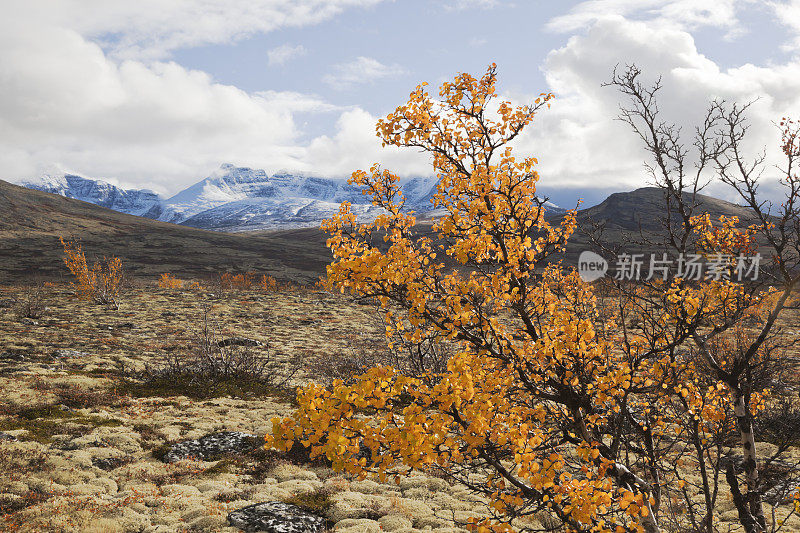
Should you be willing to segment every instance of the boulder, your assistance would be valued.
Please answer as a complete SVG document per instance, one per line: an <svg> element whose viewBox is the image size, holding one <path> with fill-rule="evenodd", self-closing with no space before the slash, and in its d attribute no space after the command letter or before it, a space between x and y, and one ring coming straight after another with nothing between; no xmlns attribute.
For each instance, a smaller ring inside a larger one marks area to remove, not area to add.
<svg viewBox="0 0 800 533"><path fill-rule="evenodd" d="M93 466L105 471L110 471L133 461L135 458L128 456L118 456L119 457L96 458L98 457L93 458L92 461Z"/></svg>
<svg viewBox="0 0 800 533"><path fill-rule="evenodd" d="M282 502L276 501L255 504L232 512L227 516L230 523L246 532L289 533L322 533L325 529L325 519L295 505Z"/></svg>
<svg viewBox="0 0 800 533"><path fill-rule="evenodd" d="M52 356L56 358L82 357L90 355L86 352L78 350L72 349L58 349L52 353Z"/></svg>
<svg viewBox="0 0 800 533"><path fill-rule="evenodd" d="M224 454L230 453L235 454L247 453L255 449L261 444L260 440L256 435L240 432L222 432L207 435L198 439L190 440L172 444L164 455L163 459L167 464L190 458L208 461L213 460Z"/></svg>

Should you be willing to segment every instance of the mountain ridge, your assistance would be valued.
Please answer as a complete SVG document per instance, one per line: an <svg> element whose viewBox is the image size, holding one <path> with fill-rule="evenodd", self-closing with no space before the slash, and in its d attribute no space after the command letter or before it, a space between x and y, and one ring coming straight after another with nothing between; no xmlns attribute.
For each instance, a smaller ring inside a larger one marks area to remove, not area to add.
<svg viewBox="0 0 800 533"><path fill-rule="evenodd" d="M121 213L89 203L14 185L0 180L0 242L0 277L29 277L31 273L48 277L64 275L60 237L74 238L82 242L88 257L119 256L134 277L153 276L165 272L181 275L211 277L225 271L234 272L256 271L269 273L281 279L309 282L323 274L332 257L325 244L328 235L317 228L271 229L244 234L209 231ZM656 210L659 191L653 188L642 188L634 191L613 194L602 203L578 212L578 224L584 228L593 221L605 222L610 231L609 238L623 244L623 232L634 233L639 229L638 220L657 221L660 215ZM703 196L699 198L715 218L721 214L742 216L747 214L746 208L716 198ZM565 264L574 266L578 254L591 246L582 232L578 230L570 239L569 251L564 257ZM429 221L419 220L419 232L430 233ZM550 220L557 223L557 215L550 215Z"/></svg>
<svg viewBox="0 0 800 533"><path fill-rule="evenodd" d="M90 203L0 181L0 240L0 284L9 278L29 279L33 276L51 278L66 275L59 237L80 241L89 261L103 257L120 256L127 274L137 278L156 276L166 271L181 276L213 278L223 272L257 271L267 273L279 279L313 283L324 271L332 256L324 245L325 237L317 230L298 230L290 234L248 235L208 231L122 213Z"/></svg>
<svg viewBox="0 0 800 533"><path fill-rule="evenodd" d="M92 203L121 212L203 229L232 232L311 227L318 227L322 221L334 215L342 202L347 201L362 220L372 219L380 212L362 192L363 188L349 183L344 179L330 178L284 173L268 174L265 170L240 167L227 163L200 181L165 199L148 190L123 189L101 180L93 180L70 174L62 176L46 176L38 180L22 182L22 186ZM415 211L424 217L435 211L432 201L438 181L435 177L408 177L400 180L399 186L406 199L406 209ZM550 202L550 207L555 214L565 211Z"/></svg>
<svg viewBox="0 0 800 533"><path fill-rule="evenodd" d="M24 181L19 184L23 187L59 195L64 197L88 202L120 212L144 217L162 199L154 192L147 189L125 189L101 180L95 180L72 174L67 173L62 175L45 174L37 179Z"/></svg>

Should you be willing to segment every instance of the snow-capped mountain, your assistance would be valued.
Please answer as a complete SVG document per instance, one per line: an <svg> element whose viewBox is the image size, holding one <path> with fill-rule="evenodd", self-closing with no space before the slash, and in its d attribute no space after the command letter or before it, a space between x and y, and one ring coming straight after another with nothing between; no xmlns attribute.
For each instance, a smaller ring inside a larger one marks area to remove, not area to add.
<svg viewBox="0 0 800 533"><path fill-rule="evenodd" d="M264 212L258 205L263 204L267 207L288 203L295 204L310 203L314 201L339 202L346 200L360 203L364 202L359 188L347 184L345 180L337 180L284 174L268 175L264 170L239 167L224 163L218 170L208 177L162 202L162 212L156 218L161 220L180 223L201 213L229 204L251 199L242 205Z"/></svg>
<svg viewBox="0 0 800 533"><path fill-rule="evenodd" d="M340 204L344 201L351 202L353 212L362 220L374 218L381 211L370 203L370 198L362 194L362 188L349 184L343 179L330 179L282 173L269 176L264 170L239 167L226 163L208 177L167 199L160 199L153 191L121 189L107 183L70 175L57 177L47 176L37 181L24 183L25 186L93 203L119 211L174 223L183 224L204 229L226 231L242 231L319 226L322 221L338 212ZM427 217L440 214L431 203L437 181L434 176L401 179L400 188L406 198L405 207ZM551 204L553 214L564 211Z"/></svg>
<svg viewBox="0 0 800 533"><path fill-rule="evenodd" d="M280 199L260 198L248 198L227 203L217 207L200 212L180 224L199 228L238 232L266 229L316 227L325 219L330 217L339 211L340 203L306 198L289 198ZM372 219L382 211L372 204L352 204L351 210L363 221Z"/></svg>
<svg viewBox="0 0 800 533"><path fill-rule="evenodd" d="M378 214L378 209L371 205L369 198L361 193L363 188L349 184L343 179L330 179L281 173L270 176L264 170L245 168L225 164L210 176L161 203L158 212L154 209L145 216L206 229L217 229L225 231L242 231L271 228L315 226L338 211L341 203L346 200L352 204L354 212L367 218ZM401 181L401 188L407 199L406 207L418 211L427 211L433 208L430 199L435 190L436 178L411 178Z"/></svg>
<svg viewBox="0 0 800 533"><path fill-rule="evenodd" d="M91 203L117 211L135 215L143 216L162 201L155 192L148 190L124 189L103 181L84 178L80 176L69 174L62 175L45 175L38 179L24 182L20 184L25 187L55 194Z"/></svg>

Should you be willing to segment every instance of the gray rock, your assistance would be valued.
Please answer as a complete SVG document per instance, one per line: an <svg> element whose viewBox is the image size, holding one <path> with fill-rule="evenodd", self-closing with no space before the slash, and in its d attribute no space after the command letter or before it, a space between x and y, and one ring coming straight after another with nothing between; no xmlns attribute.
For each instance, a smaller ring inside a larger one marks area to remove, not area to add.
<svg viewBox="0 0 800 533"><path fill-rule="evenodd" d="M55 351L52 355L57 358L76 357L84 357L88 355L88 353L77 350L71 349L60 349Z"/></svg>
<svg viewBox="0 0 800 533"><path fill-rule="evenodd" d="M240 432L222 432L204 436L199 439L189 440L171 445L163 458L164 462L171 463L190 458L205 460L213 460L223 454L230 453L246 453L252 451L260 445L260 440L256 435Z"/></svg>
<svg viewBox="0 0 800 533"><path fill-rule="evenodd" d="M97 458L98 457L92 458L92 465L105 471L110 471L129 463L135 459L129 456L123 456L121 457Z"/></svg>
<svg viewBox="0 0 800 533"><path fill-rule="evenodd" d="M325 529L325 519L295 505L276 501L255 504L232 512L228 515L228 519L231 524L247 532L290 533L322 533Z"/></svg>
<svg viewBox="0 0 800 533"><path fill-rule="evenodd" d="M21 361L25 360L25 356L23 353L16 351L5 351L0 354L0 360L4 360Z"/></svg>
<svg viewBox="0 0 800 533"><path fill-rule="evenodd" d="M244 346L246 347L261 346L264 344L257 340L240 337L233 337L220 340L217 344L221 347L234 346Z"/></svg>

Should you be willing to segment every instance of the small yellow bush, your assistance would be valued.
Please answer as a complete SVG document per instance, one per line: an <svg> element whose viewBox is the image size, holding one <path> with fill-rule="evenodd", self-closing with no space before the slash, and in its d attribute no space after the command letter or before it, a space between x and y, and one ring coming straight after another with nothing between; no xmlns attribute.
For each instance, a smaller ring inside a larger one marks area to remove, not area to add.
<svg viewBox="0 0 800 533"><path fill-rule="evenodd" d="M119 298L124 280L124 276L121 259L116 257L108 258L94 263L90 269L80 244L73 241L66 241L60 238L65 254L64 263L77 280L71 284L79 298L103 304L112 305L117 309L119 305Z"/></svg>
<svg viewBox="0 0 800 533"><path fill-rule="evenodd" d="M162 273L158 281L158 288L167 289L179 289L183 288L185 282L181 280L169 273Z"/></svg>

